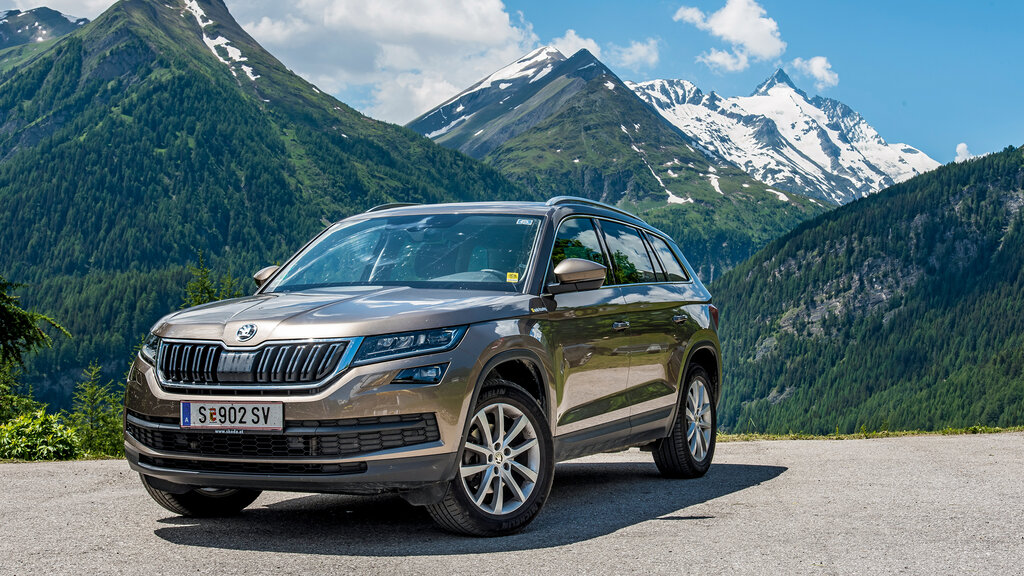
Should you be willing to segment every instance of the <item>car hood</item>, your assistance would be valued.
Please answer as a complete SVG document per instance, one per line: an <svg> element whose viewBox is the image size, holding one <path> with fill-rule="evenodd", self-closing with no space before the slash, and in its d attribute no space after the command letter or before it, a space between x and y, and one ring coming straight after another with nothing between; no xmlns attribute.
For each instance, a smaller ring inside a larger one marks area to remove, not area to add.
<svg viewBox="0 0 1024 576"><path fill-rule="evenodd" d="M406 287L346 287L296 292L262 294L212 303L184 310L164 317L152 329L159 337L177 339L219 340L229 345L253 346L269 340L353 337L463 325L530 314L531 295L483 291L414 289ZM248 324L256 325L256 335L243 343L237 339L238 329Z"/></svg>

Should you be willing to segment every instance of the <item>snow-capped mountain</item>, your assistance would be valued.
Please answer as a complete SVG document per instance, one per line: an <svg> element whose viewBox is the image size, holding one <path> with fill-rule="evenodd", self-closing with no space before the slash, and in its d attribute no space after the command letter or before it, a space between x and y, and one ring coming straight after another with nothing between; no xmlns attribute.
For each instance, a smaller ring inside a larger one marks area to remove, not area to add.
<svg viewBox="0 0 1024 576"><path fill-rule="evenodd" d="M705 94L692 83L682 80L656 80L639 83L627 83L637 94L703 148L738 166L755 178L772 186L841 204L869 194L938 167L939 163L907 144L889 144L858 113L839 101L818 96L811 98L796 86L783 70L779 70L747 97L723 98L713 92Z"/></svg>
<svg viewBox="0 0 1024 576"><path fill-rule="evenodd" d="M88 23L87 19L66 15L46 7L41 7L26 11L8 10L0 17L0 49L31 43L37 43L63 36Z"/></svg>
<svg viewBox="0 0 1024 576"><path fill-rule="evenodd" d="M562 107L564 103L582 90L590 80L602 75L615 76L605 66L584 49L568 59L554 47L546 46L529 53L471 86L453 98L410 122L408 127L450 148L455 148L475 158L481 158L506 141L523 133L547 118Z"/></svg>

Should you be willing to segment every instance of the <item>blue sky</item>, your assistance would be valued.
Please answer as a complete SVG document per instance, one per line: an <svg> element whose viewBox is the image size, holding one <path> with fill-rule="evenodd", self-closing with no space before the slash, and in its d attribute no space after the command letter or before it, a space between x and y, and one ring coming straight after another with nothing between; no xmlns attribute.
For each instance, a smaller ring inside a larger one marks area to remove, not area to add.
<svg viewBox="0 0 1024 576"><path fill-rule="evenodd" d="M289 67L339 99L373 117L403 124L534 48L553 43L569 50L588 45L624 80L682 78L725 96L747 95L781 65L806 92L836 98L861 113L886 140L916 146L940 162L952 161L961 142L975 155L1024 144L1024 82L1021 52L1023 2L881 1L682 0L678 1L532 0L224 0L234 16L247 31ZM25 9L43 4L75 16L95 18L114 0L12 0L16 8ZM797 60L818 78L800 71Z"/></svg>

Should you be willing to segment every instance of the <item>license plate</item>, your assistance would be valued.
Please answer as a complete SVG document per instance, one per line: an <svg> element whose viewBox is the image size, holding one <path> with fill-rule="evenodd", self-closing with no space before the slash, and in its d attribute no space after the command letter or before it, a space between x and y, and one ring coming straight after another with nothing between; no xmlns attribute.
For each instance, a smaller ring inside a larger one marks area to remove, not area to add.
<svg viewBox="0 0 1024 576"><path fill-rule="evenodd" d="M283 426L283 405L279 403L232 403L210 402L181 402L181 427L186 428L197 428L231 430L281 430Z"/></svg>

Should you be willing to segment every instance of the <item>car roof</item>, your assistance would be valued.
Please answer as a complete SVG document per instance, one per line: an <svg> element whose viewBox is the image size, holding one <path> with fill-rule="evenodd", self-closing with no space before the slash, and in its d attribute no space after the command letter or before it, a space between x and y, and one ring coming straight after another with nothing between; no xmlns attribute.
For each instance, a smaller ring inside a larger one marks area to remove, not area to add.
<svg viewBox="0 0 1024 576"><path fill-rule="evenodd" d="M665 234L636 216L616 207L596 201L577 197L559 196L544 202L518 201L494 201L427 204L407 204L401 203L380 205L360 214L354 215L350 218L371 218L380 216L446 214L458 213L511 214L542 217L548 215L559 221L566 216L575 214L604 217L621 220L663 235Z"/></svg>

